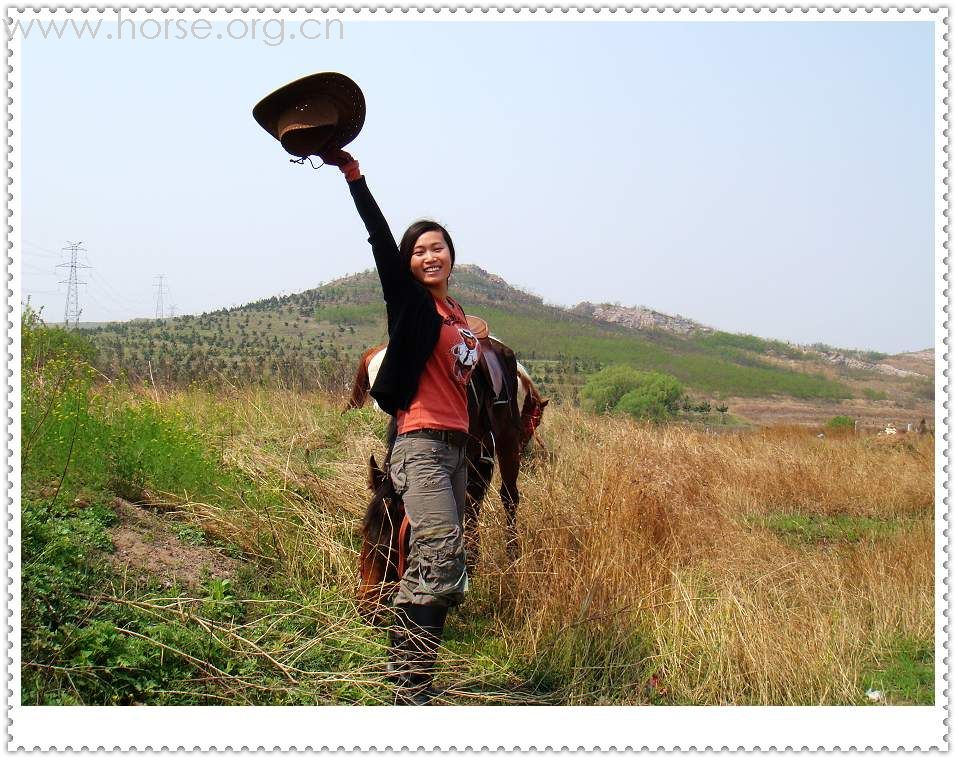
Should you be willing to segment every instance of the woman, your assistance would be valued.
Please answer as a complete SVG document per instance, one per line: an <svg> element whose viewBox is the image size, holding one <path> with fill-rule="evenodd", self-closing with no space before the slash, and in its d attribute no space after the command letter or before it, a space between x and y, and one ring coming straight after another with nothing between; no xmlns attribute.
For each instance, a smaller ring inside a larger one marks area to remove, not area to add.
<svg viewBox="0 0 956 759"><path fill-rule="evenodd" d="M369 191L358 164L349 154L339 150L320 157L341 169L368 232L386 303L389 338L388 349L370 393L382 409L396 417L398 434L392 450L388 472L397 494L402 497L411 527L409 557L395 598L396 622L391 629L388 673L397 682L396 703L426 704L436 695L430 686L448 609L461 603L467 583L462 529L466 482L465 444L469 427L467 386L481 349L460 305L448 296L448 283L455 259L454 246L446 230L436 222L424 220L412 223L397 246L383 215Z"/></svg>

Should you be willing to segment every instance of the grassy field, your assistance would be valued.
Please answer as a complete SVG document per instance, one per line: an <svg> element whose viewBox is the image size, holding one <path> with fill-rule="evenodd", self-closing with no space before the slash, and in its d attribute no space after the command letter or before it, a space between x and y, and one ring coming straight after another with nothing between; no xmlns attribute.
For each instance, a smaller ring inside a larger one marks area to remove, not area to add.
<svg viewBox="0 0 956 759"><path fill-rule="evenodd" d="M932 437L827 436L792 427L713 435L680 426L644 426L623 418L593 416L566 402L548 407L541 432L550 452L532 459L519 478L521 558L510 564L503 549L502 509L493 496L482 509L482 557L466 605L451 616L438 674L448 702L462 704L866 704L868 689L882 692L881 703L932 703L934 696L934 453ZM341 414L344 398L331 393L267 389L166 389L108 383L88 366L89 353L82 339L26 321L24 328L22 436L22 702L26 704L386 704L384 632L361 624L352 603L360 519L365 505L368 455L383 451L384 418L367 409ZM193 558L179 574L149 563L161 543ZM119 533L142 541L139 564L120 551ZM148 522L129 518L136 511L150 514Z"/></svg>

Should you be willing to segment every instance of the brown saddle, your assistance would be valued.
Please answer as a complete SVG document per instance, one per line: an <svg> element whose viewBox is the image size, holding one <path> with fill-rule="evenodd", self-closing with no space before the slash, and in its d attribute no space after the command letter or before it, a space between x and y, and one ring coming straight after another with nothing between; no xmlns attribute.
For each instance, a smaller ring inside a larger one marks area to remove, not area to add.
<svg viewBox="0 0 956 759"><path fill-rule="evenodd" d="M479 317L472 315L466 315L469 328L478 339L482 348L479 360L479 367L492 390L496 404L509 404L513 406L513 412L517 413L517 372L516 359L512 350L490 335L488 323Z"/></svg>

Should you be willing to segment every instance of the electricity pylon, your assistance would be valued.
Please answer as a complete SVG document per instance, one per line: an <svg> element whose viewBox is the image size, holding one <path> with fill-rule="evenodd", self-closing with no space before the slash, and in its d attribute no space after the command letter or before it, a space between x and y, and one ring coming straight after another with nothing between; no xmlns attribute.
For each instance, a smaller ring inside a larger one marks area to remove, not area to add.
<svg viewBox="0 0 956 759"><path fill-rule="evenodd" d="M159 280L156 285L157 291L156 307L155 316L156 319L163 319L165 316L163 302L163 295L166 290L164 282L164 275L158 275L154 278Z"/></svg>
<svg viewBox="0 0 956 759"><path fill-rule="evenodd" d="M64 327L69 328L71 318L76 329L81 311L78 301L78 285L87 283L77 280L77 268L91 268L87 265L78 263L78 254L87 250L81 247L82 242L73 243L68 241L62 251L70 253L70 261L58 264L56 268L69 267L68 279L59 283L68 285L64 321Z"/></svg>

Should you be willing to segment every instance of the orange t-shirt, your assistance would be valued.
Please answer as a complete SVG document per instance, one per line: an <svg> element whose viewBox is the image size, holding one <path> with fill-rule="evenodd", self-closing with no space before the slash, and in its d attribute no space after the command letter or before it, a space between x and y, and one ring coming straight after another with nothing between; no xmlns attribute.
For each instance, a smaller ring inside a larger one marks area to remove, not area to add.
<svg viewBox="0 0 956 759"><path fill-rule="evenodd" d="M418 389L409 408L398 412L398 434L425 428L468 431L469 427L467 387L471 374L478 362L480 351L478 339L468 328L466 318L461 306L450 298L445 301L435 300L436 310L443 320L438 341L421 374Z"/></svg>

